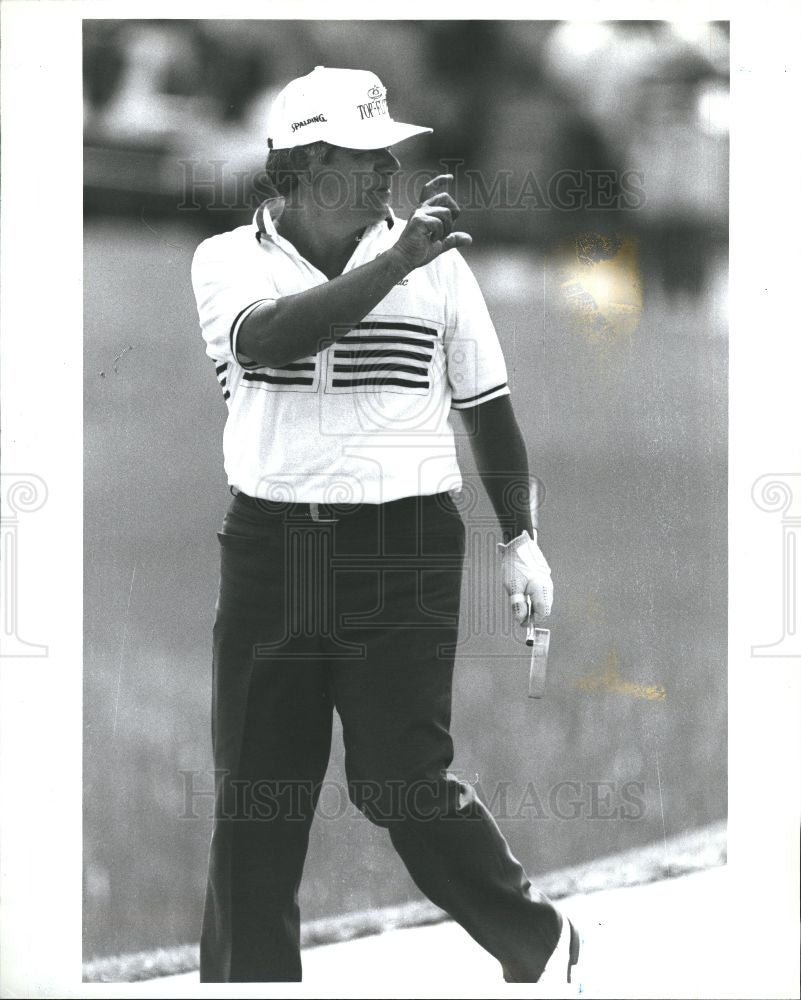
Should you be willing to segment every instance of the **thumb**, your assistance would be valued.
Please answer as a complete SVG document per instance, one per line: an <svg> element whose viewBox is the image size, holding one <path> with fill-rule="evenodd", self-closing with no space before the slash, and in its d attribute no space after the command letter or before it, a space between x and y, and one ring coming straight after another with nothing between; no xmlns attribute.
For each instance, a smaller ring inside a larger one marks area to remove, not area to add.
<svg viewBox="0 0 801 1000"><path fill-rule="evenodd" d="M535 626L537 614L533 603L529 597L527 608L528 612L524 624L533 628Z"/></svg>
<svg viewBox="0 0 801 1000"><path fill-rule="evenodd" d="M469 234L462 232L453 232L442 241L442 251L443 253L450 249L461 247L466 247L472 245L472 238Z"/></svg>

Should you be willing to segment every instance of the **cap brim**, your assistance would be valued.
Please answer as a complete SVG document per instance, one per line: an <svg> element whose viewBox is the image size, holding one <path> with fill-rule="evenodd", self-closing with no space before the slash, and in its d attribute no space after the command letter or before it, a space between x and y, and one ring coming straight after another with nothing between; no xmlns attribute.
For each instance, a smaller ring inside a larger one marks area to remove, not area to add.
<svg viewBox="0 0 801 1000"><path fill-rule="evenodd" d="M349 130L341 130L332 131L331 137L326 140L332 144L346 148L363 150L384 148L395 145L405 140L421 134L429 134L433 132L433 128L392 121L381 121L377 120L366 127L362 126Z"/></svg>

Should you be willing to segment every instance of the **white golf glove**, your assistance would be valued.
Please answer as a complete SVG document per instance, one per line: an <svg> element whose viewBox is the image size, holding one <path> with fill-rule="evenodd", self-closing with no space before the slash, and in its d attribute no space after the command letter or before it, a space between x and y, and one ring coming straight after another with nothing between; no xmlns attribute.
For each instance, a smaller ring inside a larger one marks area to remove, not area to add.
<svg viewBox="0 0 801 1000"><path fill-rule="evenodd" d="M498 543L497 548L502 554L501 572L503 585L510 597L516 621L521 625L528 619L530 612L540 617L546 617L550 614L553 597L553 587L550 567L535 540L534 541L525 529L521 534L506 544Z"/></svg>

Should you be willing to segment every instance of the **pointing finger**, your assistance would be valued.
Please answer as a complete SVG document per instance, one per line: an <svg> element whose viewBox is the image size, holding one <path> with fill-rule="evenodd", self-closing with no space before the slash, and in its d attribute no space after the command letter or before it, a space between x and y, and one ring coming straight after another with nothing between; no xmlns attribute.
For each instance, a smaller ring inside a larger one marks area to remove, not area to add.
<svg viewBox="0 0 801 1000"><path fill-rule="evenodd" d="M442 191L446 190L450 182L453 181L453 174L441 174L431 179L423 186L419 202L421 203L432 196Z"/></svg>

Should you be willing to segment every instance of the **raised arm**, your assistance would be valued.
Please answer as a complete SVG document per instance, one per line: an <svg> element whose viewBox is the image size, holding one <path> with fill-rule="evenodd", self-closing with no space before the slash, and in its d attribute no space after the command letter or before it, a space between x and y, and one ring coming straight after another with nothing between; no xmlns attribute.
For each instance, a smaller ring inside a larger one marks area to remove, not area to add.
<svg viewBox="0 0 801 1000"><path fill-rule="evenodd" d="M298 293L260 303L243 322L238 338L239 352L256 362L276 367L316 354L344 335L370 312L408 272L403 257L392 248L373 260L329 281Z"/></svg>
<svg viewBox="0 0 801 1000"><path fill-rule="evenodd" d="M247 316L238 334L239 352L258 363L279 367L315 354L342 337L378 304L400 280L417 267L423 266L451 248L469 245L471 240L467 234L451 231L460 211L451 195L444 189L452 175L439 175L425 186L422 201L409 220L396 244L372 261L310 289L260 304Z"/></svg>

